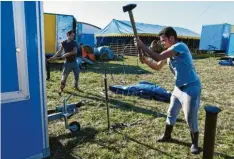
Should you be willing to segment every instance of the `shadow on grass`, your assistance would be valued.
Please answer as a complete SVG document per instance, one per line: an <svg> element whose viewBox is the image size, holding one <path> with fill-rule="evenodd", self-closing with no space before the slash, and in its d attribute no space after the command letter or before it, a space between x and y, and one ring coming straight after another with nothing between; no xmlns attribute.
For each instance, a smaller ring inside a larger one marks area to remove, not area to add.
<svg viewBox="0 0 234 159"><path fill-rule="evenodd" d="M116 153L120 153L120 151L114 146L110 146L110 144L112 144L107 141L99 140L95 140L95 136L100 132L93 128L83 128L85 129L81 129L79 132L73 133L64 134L57 137L49 137L50 143L51 156L46 159L81 159L82 157L75 155L77 156L72 155L71 153L74 149L83 144L89 142L89 143L93 143L105 148ZM59 141L62 140L66 140L64 139L69 139L69 141L64 145ZM101 131L107 131L107 129L103 130Z"/></svg>
<svg viewBox="0 0 234 159"><path fill-rule="evenodd" d="M191 143L181 141L173 138L170 142L171 143L177 144L180 145L185 146L190 148L191 147ZM216 152L214 152L214 156L219 156L224 158L225 159L234 159L234 156L229 156L229 155ZM203 153L203 148L199 147L200 154L201 153Z"/></svg>
<svg viewBox="0 0 234 159"><path fill-rule="evenodd" d="M231 58L227 57L221 57L216 60L229 60ZM232 61L234 61L234 58L232 58Z"/></svg>
<svg viewBox="0 0 234 159"><path fill-rule="evenodd" d="M193 59L197 60L201 59L205 59L215 57L214 55L205 54L203 55L193 55Z"/></svg>
<svg viewBox="0 0 234 159"><path fill-rule="evenodd" d="M73 156L71 153L73 149L82 144L86 142L89 142L93 140L98 132L96 129L90 128L86 128L82 129L78 132L74 133L70 133L58 136L59 137L49 137L50 143L51 156L47 158L49 159L78 159L82 157L78 156ZM74 139L68 141L66 144L67 145L63 145L59 140L64 139L69 139L72 138Z"/></svg>
<svg viewBox="0 0 234 159"><path fill-rule="evenodd" d="M138 107L132 104L127 103L122 101L111 98L109 98L109 103L113 105L109 106L113 108L118 108L125 111L133 111L137 113L142 113L147 115L151 115L156 118L161 118L159 117L167 118L167 115L159 112L158 110L156 111L152 111L154 110ZM103 96L94 94L89 92L88 91L89 96L83 94L71 92L69 91L65 91L65 93L72 94L76 96L78 96L82 98L91 99L91 100L105 102L105 98ZM178 118L177 117L177 122L186 123L185 120Z"/></svg>
<svg viewBox="0 0 234 159"><path fill-rule="evenodd" d="M175 158L175 157L165 152L150 145L148 145L137 140L125 134L118 131L114 131L124 136L125 138L126 139L136 143L144 146L152 150L158 151L160 153L171 158Z"/></svg>
<svg viewBox="0 0 234 159"><path fill-rule="evenodd" d="M191 143L181 141L174 138L172 138L170 142L167 143L172 143L184 146L189 147L191 147ZM201 149L201 148L200 147L200 149Z"/></svg>
<svg viewBox="0 0 234 159"><path fill-rule="evenodd" d="M220 156L224 158L225 159L234 159L234 156L230 156L225 154L214 152L214 156Z"/></svg>
<svg viewBox="0 0 234 159"><path fill-rule="evenodd" d="M106 63L98 62L92 65L87 65L87 69L86 72L92 72L100 74L104 74L106 68L107 75L108 74L139 74L137 75L144 74L152 74L152 73L146 70L141 68L141 67L134 65L127 65L120 63L122 64ZM49 66L51 71L55 70L58 71L62 71L63 67L63 63L49 63Z"/></svg>
<svg viewBox="0 0 234 159"><path fill-rule="evenodd" d="M113 153L120 153L120 152L115 146L111 146L112 143L109 141L99 140L95 140L95 136L100 132L93 128L85 128L80 131L76 133L70 133L61 135L57 137L49 137L50 143L51 156L46 159L81 159L82 157L76 155L76 156L71 153L74 149L83 144L87 142L97 144L111 151L113 151ZM146 144L131 137L125 134L118 131L113 131L120 134L124 136L126 140L128 140L144 146L150 149L157 151L161 154L167 156L171 158L176 158L168 153L156 148L151 145ZM180 141L176 139L171 139L173 140L169 143L172 143L188 147L192 146L191 145L191 143ZM230 155L214 152L214 156L219 156L224 158L225 159L233 159L234 157L234 156L228 156ZM69 140L66 144L62 144L59 140L63 140L65 139L69 139ZM200 153L202 153L202 148L200 148ZM102 130L105 131L107 130Z"/></svg>
<svg viewBox="0 0 234 159"><path fill-rule="evenodd" d="M62 71L63 67L64 62L63 64L63 62L59 63L55 63L49 62L48 65L50 69L50 71L56 70L57 71Z"/></svg>
<svg viewBox="0 0 234 159"><path fill-rule="evenodd" d="M223 55L222 54L212 53L208 54L210 53L207 53L203 54L194 54L192 55L193 59L201 59L212 58L223 57Z"/></svg>
<svg viewBox="0 0 234 159"><path fill-rule="evenodd" d="M127 103L122 101L111 98L109 98L109 103L113 105L109 107L118 108L125 111L133 111L138 113L142 113L147 115L151 115L156 118L164 117L165 119L167 116L168 115L159 112L158 110L156 111L152 111L154 110L138 107L132 104ZM74 93L72 94L78 96L82 98L86 98L96 101L106 102L105 101L104 97L99 95L93 94L89 92L89 96L83 95L82 95L79 93L75 93L67 91L64 93L70 93L68 94ZM178 118L177 117L177 122L186 123L185 120ZM93 96L90 96L91 95Z"/></svg>
<svg viewBox="0 0 234 159"><path fill-rule="evenodd" d="M100 145L102 147L103 147L109 150L109 151L113 151L113 153L120 153L120 151L114 146L110 146L111 143L107 141L100 140L96 141L97 140L93 140L90 142Z"/></svg>
<svg viewBox="0 0 234 159"><path fill-rule="evenodd" d="M88 67L87 72L94 72L100 74L104 74L106 68L107 75L108 74L124 74L125 72L126 76L128 74L152 74L152 73L146 70L141 68L141 67L135 65L131 65L108 63L102 63L98 62L93 65Z"/></svg>
<svg viewBox="0 0 234 159"><path fill-rule="evenodd" d="M111 98L109 98L109 103L111 104L113 104L109 107L118 108L125 111L133 111L139 113L141 113L154 116L155 117L162 117L166 118L168 116L159 112L153 111L149 109L138 107L132 104L127 103L122 101ZM100 95L101 96L90 93L87 93L90 95L88 96L86 96L81 94L77 94L77 96L84 98L86 98L96 101L100 101L104 102L104 97ZM93 96L90 96L91 95Z"/></svg>

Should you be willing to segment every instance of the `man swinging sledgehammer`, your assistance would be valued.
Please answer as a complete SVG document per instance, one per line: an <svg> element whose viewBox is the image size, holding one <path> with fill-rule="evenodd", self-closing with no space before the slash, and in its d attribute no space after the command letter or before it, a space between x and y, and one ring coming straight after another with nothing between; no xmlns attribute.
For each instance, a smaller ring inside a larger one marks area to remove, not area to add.
<svg viewBox="0 0 234 159"><path fill-rule="evenodd" d="M150 62L145 56L140 57L140 61L146 64L150 67L155 70L160 70L167 62L167 58L168 60L169 67L175 77L175 86L171 98L166 121L166 125L164 134L156 141L161 142L166 142L171 140L171 135L173 127L176 121L178 115L181 108L183 108L185 119L189 127L192 143L191 149L191 153L195 154L199 154L198 141L198 134L199 136L198 127L198 111L200 103L201 87L200 80L195 70L192 57L190 52L188 46L182 42L178 42L177 35L176 31L171 27L166 27L159 33L160 39L162 44L166 50L159 54L156 53L148 48L143 44L141 40L135 38L135 45L140 48L143 52L147 53L154 61L150 60Z"/></svg>
<svg viewBox="0 0 234 159"><path fill-rule="evenodd" d="M64 66L62 74L61 82L60 86L60 90L59 94L61 94L63 91L66 85L67 78L71 71L73 71L74 75L74 84L73 86L75 90L81 91L78 86L79 74L80 71L79 66L76 60L77 52L77 45L76 41L74 41L75 36L75 32L72 30L71 30L67 32L67 39L62 42L62 45L57 53L52 57L48 60L64 59L65 59ZM65 54L61 57L57 57L60 56L63 50L65 51Z"/></svg>

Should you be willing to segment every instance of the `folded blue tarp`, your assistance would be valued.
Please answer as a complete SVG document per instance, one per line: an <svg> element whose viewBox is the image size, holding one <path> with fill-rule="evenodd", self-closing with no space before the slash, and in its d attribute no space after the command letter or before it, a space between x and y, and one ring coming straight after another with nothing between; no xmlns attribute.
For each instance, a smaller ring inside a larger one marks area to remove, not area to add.
<svg viewBox="0 0 234 159"><path fill-rule="evenodd" d="M234 65L231 58L227 60L221 60L219 63L220 65L225 66L234 66Z"/></svg>
<svg viewBox="0 0 234 159"><path fill-rule="evenodd" d="M155 84L146 81L142 81L135 85L123 86L121 85L109 86L109 90L110 90L115 93L120 94L129 95L133 95L138 96L142 98L149 99L153 99L159 101L168 102L170 101L171 93L165 89Z"/></svg>
<svg viewBox="0 0 234 159"><path fill-rule="evenodd" d="M94 54L97 56L102 56L103 54L107 54L107 55L109 59L113 59L114 57L114 55L112 51L109 47L105 46L102 46L94 49Z"/></svg>

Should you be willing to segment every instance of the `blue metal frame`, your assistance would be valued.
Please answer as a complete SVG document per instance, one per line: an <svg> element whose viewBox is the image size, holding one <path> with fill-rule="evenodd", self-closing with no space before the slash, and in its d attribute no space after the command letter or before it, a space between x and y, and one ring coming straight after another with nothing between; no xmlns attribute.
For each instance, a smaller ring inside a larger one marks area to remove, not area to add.
<svg viewBox="0 0 234 159"><path fill-rule="evenodd" d="M86 103L86 101L84 101L84 100L74 104L67 104L67 102L72 95L69 95L69 97L63 99L63 105L61 106L56 107L56 109L54 110L50 110L51 113L52 111L52 113L48 115L48 121L51 121L64 118L64 122L66 130L67 129L71 129L71 127L68 123L68 118L76 114L77 113L78 113L80 107ZM79 130L78 128L77 130Z"/></svg>
<svg viewBox="0 0 234 159"><path fill-rule="evenodd" d="M44 120L44 134L47 134L47 135L44 135L44 140L48 142L46 143L43 155L43 157L48 157L50 155L48 139L48 135L47 129L48 129L47 124L48 123L46 119L47 119L47 111L45 95L46 94L45 87L46 89L45 82L46 84L45 69L45 59L44 61L45 55L44 57L45 53L44 50L45 50L43 46L44 38L42 38L42 35L44 35L43 27L42 26L42 22L44 22L44 19L41 19L44 17L43 12L43 10L41 10L42 6L41 7L42 2L38 2L38 5L39 23L40 43L40 51L41 57L40 62L42 67L41 68L42 75L41 73L41 77L40 75L42 83L41 81L42 87L41 85L42 91L41 89L42 94L43 94L41 98L42 98L42 104L46 105L43 108L42 113L42 117Z"/></svg>

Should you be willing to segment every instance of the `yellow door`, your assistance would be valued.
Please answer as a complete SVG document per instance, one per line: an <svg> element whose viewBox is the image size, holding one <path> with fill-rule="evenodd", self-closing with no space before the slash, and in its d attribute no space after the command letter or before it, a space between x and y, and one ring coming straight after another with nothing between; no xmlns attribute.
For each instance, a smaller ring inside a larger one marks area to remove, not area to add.
<svg viewBox="0 0 234 159"><path fill-rule="evenodd" d="M50 14L44 14L44 32L45 36L44 34L45 40L45 53L48 54L55 54L56 50L56 15Z"/></svg>
<svg viewBox="0 0 234 159"><path fill-rule="evenodd" d="M234 33L234 25L232 25L232 28L231 33Z"/></svg>

